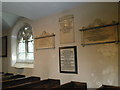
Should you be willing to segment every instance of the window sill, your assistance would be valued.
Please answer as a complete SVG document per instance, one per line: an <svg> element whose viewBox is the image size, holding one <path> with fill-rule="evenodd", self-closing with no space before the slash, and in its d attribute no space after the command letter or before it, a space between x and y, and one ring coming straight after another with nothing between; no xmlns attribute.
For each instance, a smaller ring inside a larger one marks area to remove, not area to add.
<svg viewBox="0 0 120 90"><path fill-rule="evenodd" d="M15 63L13 67L20 69L29 68L34 68L34 67L33 63L17 63L19 62Z"/></svg>

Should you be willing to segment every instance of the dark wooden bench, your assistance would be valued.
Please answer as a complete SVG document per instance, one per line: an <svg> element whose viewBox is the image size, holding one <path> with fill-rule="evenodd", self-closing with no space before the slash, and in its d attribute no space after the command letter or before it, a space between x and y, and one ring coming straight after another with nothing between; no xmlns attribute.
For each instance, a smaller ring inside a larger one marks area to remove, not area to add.
<svg viewBox="0 0 120 90"><path fill-rule="evenodd" d="M108 85L103 85L99 88L95 90L120 90L120 86L116 86Z"/></svg>
<svg viewBox="0 0 120 90"><path fill-rule="evenodd" d="M4 72L0 72L0 74L4 74Z"/></svg>
<svg viewBox="0 0 120 90"><path fill-rule="evenodd" d="M13 75L13 73L3 73L3 75L8 76L9 75Z"/></svg>
<svg viewBox="0 0 120 90"><path fill-rule="evenodd" d="M56 79L58 80L54 79L46 79L48 80L44 80L41 82L40 83L37 87L37 85L34 87L32 87L33 89L34 90L34 89L41 90L39 89L44 90L49 90L55 87L60 85L60 80Z"/></svg>
<svg viewBox="0 0 120 90"><path fill-rule="evenodd" d="M21 78L25 77L25 75L21 75L17 74L19 75L14 75L6 77L2 77L2 81L4 81L14 79Z"/></svg>
<svg viewBox="0 0 120 90"><path fill-rule="evenodd" d="M1 74L0 77L0 83L1 83L3 79L4 81L4 78L9 78L7 77L15 76L11 73L3 73L5 74Z"/></svg>
<svg viewBox="0 0 120 90"><path fill-rule="evenodd" d="M10 88L8 87L15 86L20 84L24 84L30 82L40 81L40 77L36 77L32 76L30 77L22 78L14 80L15 79L7 81L6 81L2 83L2 88L5 89Z"/></svg>
<svg viewBox="0 0 120 90"><path fill-rule="evenodd" d="M70 89L70 90L75 88L79 90L87 90L87 83L79 82L78 82L73 81L69 82L59 86L53 88L52 90L61 90L65 88Z"/></svg>
<svg viewBox="0 0 120 90"><path fill-rule="evenodd" d="M13 76L13 73L3 73L2 75L1 73L1 77Z"/></svg>
<svg viewBox="0 0 120 90"><path fill-rule="evenodd" d="M26 90L30 89L31 90L50 90L52 88L60 85L60 80L54 79L47 79L45 80L44 80L33 82L22 84L17 85L12 87L6 88L9 89L16 89L16 90L20 88Z"/></svg>

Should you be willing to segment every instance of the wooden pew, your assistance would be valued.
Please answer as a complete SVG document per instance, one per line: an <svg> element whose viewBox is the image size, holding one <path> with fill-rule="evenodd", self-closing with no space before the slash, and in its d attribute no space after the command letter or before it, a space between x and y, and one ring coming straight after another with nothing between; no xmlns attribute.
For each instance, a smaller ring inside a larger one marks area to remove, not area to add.
<svg viewBox="0 0 120 90"><path fill-rule="evenodd" d="M95 90L120 90L120 86L116 86L108 85L103 85L99 88Z"/></svg>
<svg viewBox="0 0 120 90"><path fill-rule="evenodd" d="M13 73L3 73L4 77L5 76L13 75Z"/></svg>
<svg viewBox="0 0 120 90"><path fill-rule="evenodd" d="M3 73L2 75L1 73L1 77L13 76L13 73Z"/></svg>
<svg viewBox="0 0 120 90"><path fill-rule="evenodd" d="M17 74L19 75L15 75L8 77L3 77L2 80L3 81L14 79L21 78L25 77L25 75L21 75Z"/></svg>
<svg viewBox="0 0 120 90"><path fill-rule="evenodd" d="M30 77L22 78L14 80L15 79L7 81L6 81L2 83L2 87L3 89L7 89L8 87L15 86L21 84L23 84L31 82L40 81L40 77L36 77L32 76Z"/></svg>
<svg viewBox="0 0 120 90"><path fill-rule="evenodd" d="M37 86L33 87L32 86L33 90L37 90L35 89L39 90L41 89L42 90L49 90L55 87L60 85L60 80L56 79L58 80L52 79L48 79L46 80L42 80L44 81L40 82L38 86L36 85Z"/></svg>
<svg viewBox="0 0 120 90"><path fill-rule="evenodd" d="M0 76L0 83L1 83L3 79L4 81L4 78L7 78L13 76L13 74L11 73L5 73L1 75Z"/></svg>
<svg viewBox="0 0 120 90"><path fill-rule="evenodd" d="M47 79L45 80L40 81L25 83L26 84L21 84L7 88L8 89L19 89L20 88L26 90L30 89L31 90L50 90L52 88L60 85L60 80L56 79Z"/></svg>
<svg viewBox="0 0 120 90"><path fill-rule="evenodd" d="M4 74L4 72L0 72L0 74Z"/></svg>
<svg viewBox="0 0 120 90"><path fill-rule="evenodd" d="M79 82L78 82L73 81L69 82L59 86L53 88L52 90L59 90L57 89L62 90L65 88L69 88L67 89L71 88L69 89L75 89L75 88L79 90L87 90L87 83Z"/></svg>

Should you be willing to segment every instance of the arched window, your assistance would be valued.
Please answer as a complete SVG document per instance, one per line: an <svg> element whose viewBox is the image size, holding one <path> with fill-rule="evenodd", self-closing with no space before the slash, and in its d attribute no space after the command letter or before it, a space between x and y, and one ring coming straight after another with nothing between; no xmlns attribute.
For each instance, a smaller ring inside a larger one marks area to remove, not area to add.
<svg viewBox="0 0 120 90"><path fill-rule="evenodd" d="M17 48L16 51L17 49L16 53L17 51L16 55L17 53L17 58L16 62L21 63L33 63L34 57L34 41L32 32L32 28L29 24L25 24L22 28L21 27L17 35Z"/></svg>

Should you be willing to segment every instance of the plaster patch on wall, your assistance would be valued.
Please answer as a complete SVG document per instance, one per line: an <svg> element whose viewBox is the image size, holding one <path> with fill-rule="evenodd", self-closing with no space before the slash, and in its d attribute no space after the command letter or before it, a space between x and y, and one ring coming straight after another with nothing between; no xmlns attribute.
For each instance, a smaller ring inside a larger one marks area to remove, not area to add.
<svg viewBox="0 0 120 90"><path fill-rule="evenodd" d="M107 67L107 68L103 70L102 74L105 75L111 73L109 72L113 72L113 67L109 66L111 67Z"/></svg>
<svg viewBox="0 0 120 90"><path fill-rule="evenodd" d="M96 81L96 85L99 87L102 85L99 81Z"/></svg>
<svg viewBox="0 0 120 90"><path fill-rule="evenodd" d="M103 55L101 56L105 59L104 60L108 61L106 62L102 60L101 61L101 66L104 67L101 71L102 80L100 81L104 84L107 84L112 85L117 82L115 82L117 79L117 75L116 74L118 71L117 72L118 68L117 70L118 66L117 68L117 63L114 62L116 62L118 58L117 59L118 55L118 45L116 44L104 44L99 46L98 44L97 51L100 55Z"/></svg>
<svg viewBox="0 0 120 90"><path fill-rule="evenodd" d="M88 82L89 86L87 87L95 87L93 88L99 87L103 84L109 85L113 85L117 79L117 74L116 76L117 69L116 69L112 66L107 66L106 64L106 68L104 68L103 67L105 66L101 66L101 68L103 68L102 70L98 71L100 70L93 71L90 75L91 78L90 79ZM99 68L100 68L100 67L99 66Z"/></svg>
<svg viewBox="0 0 120 90"><path fill-rule="evenodd" d="M97 52L98 52L104 56L107 57L112 57L116 56L117 52L117 45L115 44L103 44L105 45L101 45L97 50Z"/></svg>
<svg viewBox="0 0 120 90"><path fill-rule="evenodd" d="M109 84L110 85L114 84L114 78L116 78L116 73L115 75L116 70L114 70L115 68L111 66L108 67L102 71L103 78L103 82Z"/></svg>
<svg viewBox="0 0 120 90"><path fill-rule="evenodd" d="M92 71L92 73L90 73L90 78L88 82L89 84L88 88L89 87L99 87L103 84L110 85L114 85L114 83L118 83L115 81L117 81L117 77L118 77L116 73L118 72L117 69L117 62L116 64L117 59L118 49L117 51L118 45L116 44L105 44L101 45L96 45L96 52L103 58L99 58L98 57L97 62L95 66L97 68L94 68L94 64L93 66L92 62L90 67Z"/></svg>

